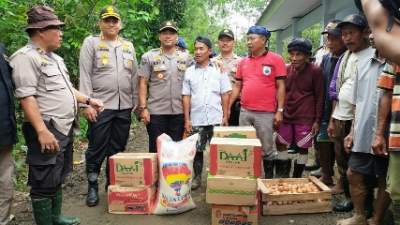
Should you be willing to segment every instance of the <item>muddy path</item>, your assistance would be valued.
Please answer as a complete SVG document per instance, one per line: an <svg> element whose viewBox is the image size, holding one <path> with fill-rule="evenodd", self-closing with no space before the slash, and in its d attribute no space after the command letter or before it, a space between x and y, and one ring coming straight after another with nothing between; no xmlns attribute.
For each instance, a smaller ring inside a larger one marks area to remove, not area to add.
<svg viewBox="0 0 400 225"><path fill-rule="evenodd" d="M104 168L101 174L99 190L100 190L100 202L98 206L90 208L85 206L85 200L87 189L86 179L84 171L84 163L80 163L74 166L74 170L72 174L68 179L63 187L64 195L64 199L63 212L68 215L72 215L80 217L82 225L131 225L135 224L158 225L206 225L210 224L211 218L211 212L210 207L205 201L205 184L199 190L194 191L193 196L197 208L189 212L178 215L163 216L147 215L116 215L107 213L107 206L106 193L104 187ZM321 214L299 215L261 217L260 224L265 225L284 225L288 224L307 225L334 225L338 219L348 217L350 213L325 213ZM27 193L16 192L13 207L13 213L15 216L14 225L34 225L29 196ZM147 152L148 140L145 128L142 124L139 124L132 128L129 142L127 147L127 151L132 152ZM85 143L77 143L75 150L75 161L79 162L86 147ZM203 176L203 185L205 182L205 176Z"/></svg>

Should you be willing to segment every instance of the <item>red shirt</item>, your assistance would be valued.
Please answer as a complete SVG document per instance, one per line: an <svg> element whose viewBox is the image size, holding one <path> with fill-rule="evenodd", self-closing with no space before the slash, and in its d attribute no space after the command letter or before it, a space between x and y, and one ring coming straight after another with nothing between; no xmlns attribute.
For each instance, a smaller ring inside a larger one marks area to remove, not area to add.
<svg viewBox="0 0 400 225"><path fill-rule="evenodd" d="M245 109L266 112L276 112L277 105L276 90L277 92L276 79L280 79L285 78L287 73L285 63L282 57L274 52L268 51L268 52L260 56L253 57L253 56L246 57L239 62L236 75L236 79L242 81L241 106Z"/></svg>

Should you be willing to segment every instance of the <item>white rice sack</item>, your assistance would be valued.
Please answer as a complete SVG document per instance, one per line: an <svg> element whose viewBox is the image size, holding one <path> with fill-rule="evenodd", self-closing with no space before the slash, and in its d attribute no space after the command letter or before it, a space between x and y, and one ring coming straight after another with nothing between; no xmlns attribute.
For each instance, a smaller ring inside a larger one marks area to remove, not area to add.
<svg viewBox="0 0 400 225"><path fill-rule="evenodd" d="M191 188L193 169L193 162L196 152L196 143L198 139L198 133L178 142L174 142L167 134L162 134L157 139L158 158L159 168L159 183L156 203L153 212L155 214L176 214L188 211L196 207L196 206L191 196Z"/></svg>

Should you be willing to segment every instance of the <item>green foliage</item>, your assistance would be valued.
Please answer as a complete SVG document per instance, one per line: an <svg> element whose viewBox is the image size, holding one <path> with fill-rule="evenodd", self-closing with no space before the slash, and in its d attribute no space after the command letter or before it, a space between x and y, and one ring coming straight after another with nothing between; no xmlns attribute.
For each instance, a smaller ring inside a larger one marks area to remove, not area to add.
<svg viewBox="0 0 400 225"><path fill-rule="evenodd" d="M24 31L26 24L26 13L28 9L34 5L43 4L53 7L60 19L64 21L66 25L63 31L63 45L57 52L63 57L70 72L71 78L74 84L77 85L79 72L78 69L79 51L84 38L90 35L95 35L99 33L97 24L99 19L99 11L105 6L114 2L103 0L37 0L29 1L16 0L14 1L0 1L0 30L4 35L0 36L0 41L6 45L10 54L27 43L28 38ZM145 51L157 46L157 33L154 28L158 26L158 21L159 9L155 4L154 0L130 0L128 1L115 1L115 6L119 9L122 18L123 26L122 36L133 42L139 58Z"/></svg>

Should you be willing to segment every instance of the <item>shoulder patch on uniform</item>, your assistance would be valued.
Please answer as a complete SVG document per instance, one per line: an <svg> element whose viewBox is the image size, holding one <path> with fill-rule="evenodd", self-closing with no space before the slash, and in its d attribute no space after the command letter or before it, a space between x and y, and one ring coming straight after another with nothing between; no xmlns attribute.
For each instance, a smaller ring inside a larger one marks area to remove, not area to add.
<svg viewBox="0 0 400 225"><path fill-rule="evenodd" d="M13 53L9 59L11 60L12 59L16 56L20 54L25 54L34 49L31 46L27 45L19 49L14 53Z"/></svg>

